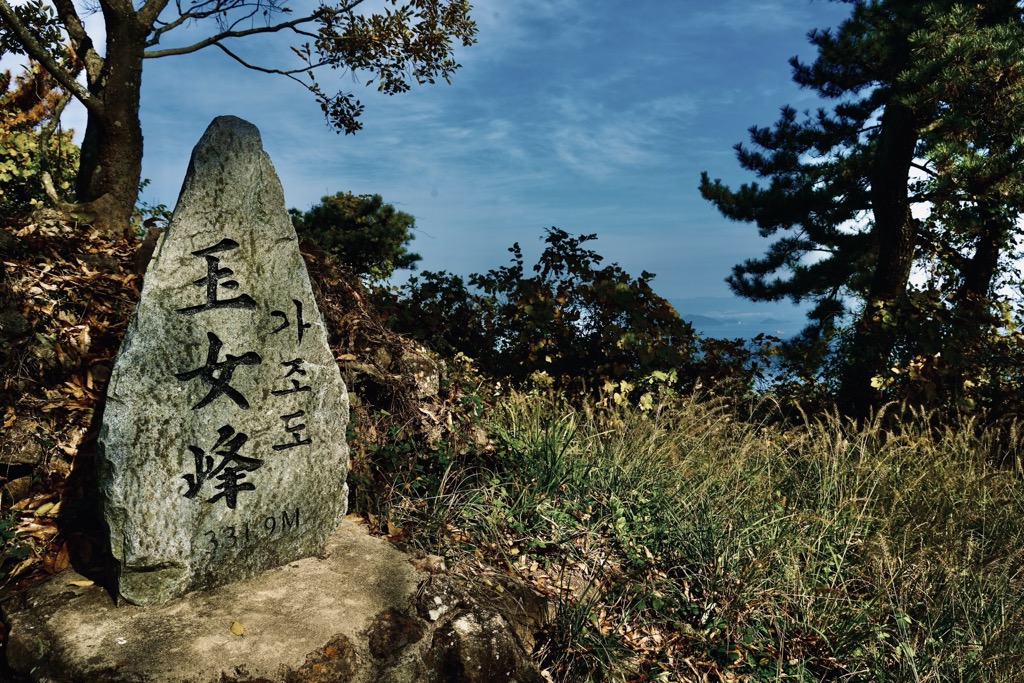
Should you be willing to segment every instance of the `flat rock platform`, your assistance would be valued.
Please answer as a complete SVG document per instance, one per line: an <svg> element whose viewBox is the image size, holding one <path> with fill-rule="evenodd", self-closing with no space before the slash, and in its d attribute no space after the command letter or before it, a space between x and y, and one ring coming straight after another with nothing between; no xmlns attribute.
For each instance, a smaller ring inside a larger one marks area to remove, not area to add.
<svg viewBox="0 0 1024 683"><path fill-rule="evenodd" d="M13 674L29 681L187 682L316 680L321 674L332 680L399 680L419 677L396 661L372 665L376 656L368 651L366 632L380 614L405 611L421 577L407 556L382 539L371 537L364 528L349 517L331 537L323 557L301 559L249 579L206 591L191 593L161 606L115 605L109 591L97 585L80 585L85 579L70 569L5 600L0 608L9 627L6 655Z"/></svg>

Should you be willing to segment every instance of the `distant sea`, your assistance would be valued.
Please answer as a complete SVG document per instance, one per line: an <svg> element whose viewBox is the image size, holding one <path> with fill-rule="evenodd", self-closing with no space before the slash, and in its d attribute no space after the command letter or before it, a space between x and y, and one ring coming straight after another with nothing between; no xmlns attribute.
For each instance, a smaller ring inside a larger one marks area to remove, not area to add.
<svg viewBox="0 0 1024 683"><path fill-rule="evenodd" d="M787 302L777 303L752 302L734 297L693 297L693 298L668 299L683 319L691 323L696 331L703 336L732 339L736 338L751 339L760 334L768 334L784 339L796 335L806 324L806 307L793 305Z"/></svg>

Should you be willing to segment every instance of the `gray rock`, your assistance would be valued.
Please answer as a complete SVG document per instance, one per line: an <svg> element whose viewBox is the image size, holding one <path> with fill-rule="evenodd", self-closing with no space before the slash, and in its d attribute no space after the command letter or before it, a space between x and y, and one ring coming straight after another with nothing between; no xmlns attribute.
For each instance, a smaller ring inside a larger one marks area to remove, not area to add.
<svg viewBox="0 0 1024 683"><path fill-rule="evenodd" d="M531 662L526 658L507 621L498 613L485 609L476 612L463 610L455 614L435 632L427 659L432 669L433 679L442 683L490 683L495 681L527 683L543 683L543 679Z"/></svg>
<svg viewBox="0 0 1024 683"><path fill-rule="evenodd" d="M141 297L111 375L97 456L104 513L117 570L117 594L136 604L158 604L193 590L221 585L318 552L346 513L348 452L344 434L349 410L346 390L327 342L327 335L284 202L281 186L255 126L232 116L216 118L196 146L174 215L149 264Z"/></svg>
<svg viewBox="0 0 1024 683"><path fill-rule="evenodd" d="M45 450L34 428L27 427L24 423L15 422L12 426L6 429L0 436L0 465L8 466L15 465L40 465L45 455Z"/></svg>
<svg viewBox="0 0 1024 683"><path fill-rule="evenodd" d="M26 498L30 495L32 484L32 476L23 476L9 481L3 485L2 490L7 499L5 502L14 503Z"/></svg>
<svg viewBox="0 0 1024 683"><path fill-rule="evenodd" d="M508 622L516 617L480 605L440 574L425 576L415 570L413 559L381 539L368 536L366 528L347 519L330 538L323 557L302 559L248 579L201 592L194 592L161 606L115 606L107 592L71 569L0 601L0 618L9 628L3 655L18 680L52 683L91 681L117 683L437 683L542 682ZM439 596L454 607L439 620L419 619L414 604L425 599L433 605Z"/></svg>
<svg viewBox="0 0 1024 683"><path fill-rule="evenodd" d="M366 632L368 648L373 657L377 659L393 657L409 645L418 642L423 639L425 631L424 622L400 610L387 610L375 616Z"/></svg>
<svg viewBox="0 0 1024 683"><path fill-rule="evenodd" d="M418 587L413 606L417 615L435 629L424 657L430 671L430 680L448 683L482 683L493 680L530 682L543 680L527 654L536 646L535 634L549 621L550 611L545 600L511 577L492 576L497 582L463 582L454 577L430 574Z"/></svg>
<svg viewBox="0 0 1024 683"><path fill-rule="evenodd" d="M420 399L433 397L438 394L445 369L443 361L432 357L429 351L421 347L405 350L397 362L397 371L412 386L414 395Z"/></svg>
<svg viewBox="0 0 1024 683"><path fill-rule="evenodd" d="M377 658L370 653L364 633L377 623L378 639L403 647L403 640L380 634L380 613L399 614L415 591L420 577L410 565L407 557L383 540L369 536L364 527L345 520L330 538L323 557L305 558L251 578L206 591L192 593L161 606L115 606L106 590L69 569L0 602L0 615L9 629L4 652L9 667L26 680L53 683L100 681L104 683L218 683L259 679L278 683L377 682L387 679L384 669L410 669L408 662Z"/></svg>

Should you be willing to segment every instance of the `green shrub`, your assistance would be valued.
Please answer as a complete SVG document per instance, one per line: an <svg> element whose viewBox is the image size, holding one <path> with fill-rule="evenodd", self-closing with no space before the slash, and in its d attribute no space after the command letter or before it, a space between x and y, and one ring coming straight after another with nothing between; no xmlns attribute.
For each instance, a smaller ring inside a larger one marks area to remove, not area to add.
<svg viewBox="0 0 1024 683"><path fill-rule="evenodd" d="M546 247L528 274L520 244L513 244L511 264L463 279L443 272L412 277L385 306L396 329L417 337L437 350L461 352L477 361L485 374L523 384L530 380L572 393L595 393L608 381L637 383L657 372L672 373L681 389L692 385L698 345L692 327L680 318L670 304L651 289L652 273L644 272L635 279L616 264L602 266L603 257L585 246L595 235L575 236L553 227L544 236Z"/></svg>
<svg viewBox="0 0 1024 683"><path fill-rule="evenodd" d="M71 191L78 165L79 149L72 141L72 131L56 130L50 134L43 132L53 121L59 96L54 83L34 62L27 71L14 78L9 71L0 73L0 216L10 217L20 215L47 201L42 178L44 172L49 172L56 192L67 194Z"/></svg>
<svg viewBox="0 0 1024 683"><path fill-rule="evenodd" d="M293 208L290 213L299 236L316 244L327 253L335 256L359 275L369 276L376 280L385 280L397 269L413 269L421 257L406 248L414 238L415 219L410 214L397 210L393 205L384 203L380 195L356 195L346 191L322 198L320 203L303 213Z"/></svg>

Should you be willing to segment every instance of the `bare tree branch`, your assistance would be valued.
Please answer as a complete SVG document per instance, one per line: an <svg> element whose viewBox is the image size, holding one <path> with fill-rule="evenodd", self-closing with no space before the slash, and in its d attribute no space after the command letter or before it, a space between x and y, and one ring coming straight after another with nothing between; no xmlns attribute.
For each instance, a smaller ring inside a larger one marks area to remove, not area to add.
<svg viewBox="0 0 1024 683"><path fill-rule="evenodd" d="M934 178L939 177L939 174L925 164L920 164L916 162L912 162L911 167L915 168L923 172L929 176Z"/></svg>
<svg viewBox="0 0 1024 683"><path fill-rule="evenodd" d="M144 58L158 58L193 53L212 45L217 45L221 48L220 41L230 38L237 38L266 33L275 33L287 29L293 29L297 26L314 21L316 17L314 14L297 19L270 26L252 28L240 31L230 30L221 32L189 46L160 50L148 51L144 54Z"/></svg>
<svg viewBox="0 0 1024 683"><path fill-rule="evenodd" d="M236 30L240 24L254 17L262 10L269 15L285 12L286 8L278 4L282 0L205 0L192 4L187 10L183 8L181 0L174 0L179 15L168 22L161 22L156 15L149 24L151 28L150 35L145 47L153 47L159 43L163 35L188 22L216 18L221 28L220 32L190 46L149 51L146 58L154 58L192 53L228 38L243 37L260 33L271 33L289 29L301 35L316 39L317 33L299 30L298 26L316 20L324 11L333 14L349 14L366 0L344 0L334 7L322 3L317 10L303 17L279 24L240 30ZM227 24L222 20L228 13L245 8L251 10ZM158 1L162 10L170 0L148 0L147 4Z"/></svg>
<svg viewBox="0 0 1024 683"><path fill-rule="evenodd" d="M183 13L173 20L173 21L161 24L159 27L155 27L151 32L151 36L147 41L145 47L149 48L158 44L163 34L176 28L184 23L194 17L187 13Z"/></svg>
<svg viewBox="0 0 1024 683"><path fill-rule="evenodd" d="M138 21L148 27L152 27L157 20L160 14L165 8L169 0L146 0L145 4L137 12Z"/></svg>
<svg viewBox="0 0 1024 683"><path fill-rule="evenodd" d="M220 43L214 44L223 51L230 57L246 68L263 73L281 75L288 77L297 82L307 89L311 89L309 85L300 79L295 77L295 74L306 73L311 70L324 66L328 62L311 63L300 68L285 70L274 69L262 67L248 62L236 54Z"/></svg>
<svg viewBox="0 0 1024 683"><path fill-rule="evenodd" d="M103 67L104 61L96 50L92 39L86 32L72 0L53 0L56 9L61 21L68 33L73 51L85 68L87 79L91 83L99 79Z"/></svg>
<svg viewBox="0 0 1024 683"><path fill-rule="evenodd" d="M52 115L45 125L41 128L39 137L40 143L41 156L45 159L47 156L48 144L49 140L60 123L60 120L64 110L71 99L72 95L69 91L65 90L55 106Z"/></svg>
<svg viewBox="0 0 1024 683"><path fill-rule="evenodd" d="M72 97L70 91L64 90L53 111L52 118L40 129L40 142L39 147L41 159L41 166L44 170L41 175L45 193L56 207L65 204L56 192L49 169L49 141L59 124L63 112Z"/></svg>
<svg viewBox="0 0 1024 683"><path fill-rule="evenodd" d="M182 9L181 0L176 0L175 4L179 15L170 22L161 22L155 18L153 24L154 28L151 32L151 38L147 41L146 48L158 44L163 34L173 30L179 26L190 21L197 21L220 15L226 11L230 11L249 4L248 0L210 0L192 5L188 10ZM256 0L253 11L257 12L262 0Z"/></svg>
<svg viewBox="0 0 1024 683"><path fill-rule="evenodd" d="M68 71L60 66L54 58L39 42L36 38L20 20L7 0L0 0L0 15L9 28L13 32L28 55L40 63L63 88L72 93L90 112L102 113L103 108L82 84L77 81Z"/></svg>
<svg viewBox="0 0 1024 683"><path fill-rule="evenodd" d="M240 24L245 21L249 20L258 13L259 10L258 7L254 7L248 13L241 16L231 23L227 28L227 30L233 30Z"/></svg>
<svg viewBox="0 0 1024 683"><path fill-rule="evenodd" d="M68 34L72 44L73 49L78 53L81 48L85 46L87 42L91 44L89 37L86 32L72 0L53 0L58 15Z"/></svg>

